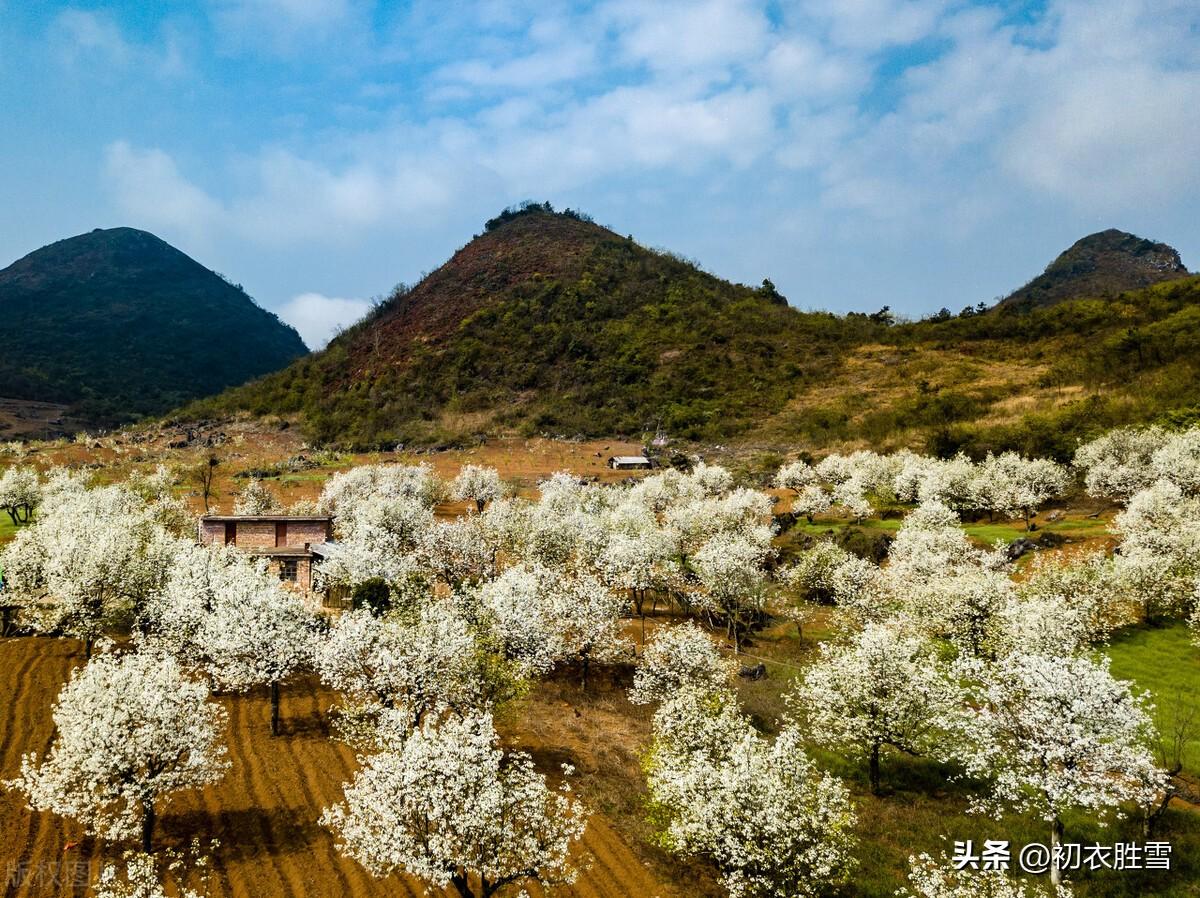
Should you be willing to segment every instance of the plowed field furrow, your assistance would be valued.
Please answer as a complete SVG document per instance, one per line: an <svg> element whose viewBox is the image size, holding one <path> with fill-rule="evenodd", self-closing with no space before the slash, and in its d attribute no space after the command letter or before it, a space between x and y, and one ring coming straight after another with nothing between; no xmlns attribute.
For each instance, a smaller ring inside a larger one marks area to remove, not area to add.
<svg viewBox="0 0 1200 898"><path fill-rule="evenodd" d="M212 898L420 898L426 893L420 882L400 874L377 880L357 863L339 854L333 835L318 824L322 809L343 799L343 787L358 769L354 751L327 736L327 710L336 697L308 678L283 689L282 736L272 738L269 731L269 703L264 695L224 696L218 700L228 709L230 771L222 782L203 791L181 793L164 808L155 844L185 849L191 838L219 839L209 893ZM118 858L124 846L80 839L80 825L51 815L27 812L20 796L0 789L0 874L7 878L0 894L8 898L86 898L92 893L76 877L76 863L86 864L84 880L93 881L103 862ZM54 737L50 709L73 667L83 662L77 644L59 640L22 638L0 640L0 777L16 776L23 753L45 753ZM597 815L591 820L579 852L595 859L576 885L550 894L581 898L676 898L678 892L649 873L609 821Z"/></svg>

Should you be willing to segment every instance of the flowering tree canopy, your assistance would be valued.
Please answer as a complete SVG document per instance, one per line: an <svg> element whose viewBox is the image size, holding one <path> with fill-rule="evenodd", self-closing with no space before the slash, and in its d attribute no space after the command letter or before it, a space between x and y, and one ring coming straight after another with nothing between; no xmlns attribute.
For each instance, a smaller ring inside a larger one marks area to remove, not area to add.
<svg viewBox="0 0 1200 898"><path fill-rule="evenodd" d="M8 514L14 525L30 522L33 512L42 499L42 487L36 472L30 468L10 467L0 477L0 508Z"/></svg>
<svg viewBox="0 0 1200 898"><path fill-rule="evenodd" d="M636 704L647 704L666 700L682 690L716 691L727 687L735 666L734 661L723 657L714 641L693 622L687 622L658 632L648 644L638 664L630 694L630 700Z"/></svg>
<svg viewBox="0 0 1200 898"><path fill-rule="evenodd" d="M379 877L401 869L441 889L452 885L462 898L487 898L508 885L533 880L545 886L573 882L577 874L568 859L569 848L583 833L587 816L582 806L572 798L567 783L555 791L535 770L528 754L502 752L489 713L423 724L398 745L365 759L362 768L345 790L345 802L326 810L321 821L338 835L344 851Z"/></svg>
<svg viewBox="0 0 1200 898"><path fill-rule="evenodd" d="M505 491L499 472L494 468L470 464L462 467L450 486L451 494L455 500L471 502L475 511L482 512L487 503L503 496Z"/></svg>
<svg viewBox="0 0 1200 898"><path fill-rule="evenodd" d="M977 809L998 813L1007 807L1035 813L1052 824L1052 842L1061 843L1063 814L1070 809L1085 809L1104 819L1126 801L1148 802L1161 787L1161 777L1150 749L1153 728L1145 701L1132 693L1127 682L1115 680L1109 673L1107 660L1097 662L1085 656L1059 657L1013 652L990 663L964 661L959 673L967 679L969 699L973 712L968 727L970 737L961 758L969 771L992 782L992 794L977 803ZM1052 865L1052 881L1058 885L1062 874Z"/></svg>
<svg viewBox="0 0 1200 898"><path fill-rule="evenodd" d="M108 839L131 839L140 835L144 852L150 850L155 820L164 799L177 790L202 787L221 779L226 769L224 737L225 711L208 700L207 686L188 680L173 659L140 654L99 655L74 673L62 692L53 713L58 736L44 762L33 753L23 758L20 777L8 784L24 792L31 807L78 819L89 833Z"/></svg>
<svg viewBox="0 0 1200 898"><path fill-rule="evenodd" d="M763 739L737 710L732 696L724 689L715 693L684 689L662 705L654 719L655 743L647 768L651 798L666 823L663 842L675 852L708 856L714 861L732 898L790 898L822 894L831 884L845 881L852 864L854 813L844 786L829 774L820 774L803 751L800 733L788 727L772 742Z"/></svg>
<svg viewBox="0 0 1200 898"><path fill-rule="evenodd" d="M936 751L955 726L961 701L960 693L938 663L932 646L916 636L906 636L886 624L869 624L845 645L823 645L821 659L807 669L790 701L806 723L809 736L819 743L868 758L871 788L878 795L880 787L880 752L887 746L913 755Z"/></svg>
<svg viewBox="0 0 1200 898"><path fill-rule="evenodd" d="M29 623L45 631L61 633L83 639L90 654L92 642L112 625L129 622L139 613L148 596L160 586L179 543L156 522L153 508L131 491L118 485L86 490L76 479L60 478L50 482L36 522L21 530L4 550L0 560L5 576L5 585Z"/></svg>

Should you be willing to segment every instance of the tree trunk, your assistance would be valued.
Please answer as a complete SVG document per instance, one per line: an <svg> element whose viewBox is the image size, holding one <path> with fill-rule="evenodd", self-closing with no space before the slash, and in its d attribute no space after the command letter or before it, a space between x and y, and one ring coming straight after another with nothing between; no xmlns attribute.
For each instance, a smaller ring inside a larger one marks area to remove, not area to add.
<svg viewBox="0 0 1200 898"><path fill-rule="evenodd" d="M89 662L91 660L95 641L93 636L89 636L84 639L85 645L85 660Z"/></svg>
<svg viewBox="0 0 1200 898"><path fill-rule="evenodd" d="M153 833L156 821L156 815L153 800L143 799L143 816L141 838L143 852L149 855L152 851L152 847Z"/></svg>
<svg viewBox="0 0 1200 898"><path fill-rule="evenodd" d="M279 732L280 704L280 687L278 681L272 681L270 685L271 713L271 730L272 736L278 736Z"/></svg>
<svg viewBox="0 0 1200 898"><path fill-rule="evenodd" d="M1056 816L1052 822L1050 870L1050 882L1055 889L1062 883L1062 873L1059 865L1064 827L1060 818Z"/></svg>
<svg viewBox="0 0 1200 898"><path fill-rule="evenodd" d="M585 654L582 658L582 688L585 693L588 689L588 685L590 662L590 657Z"/></svg>
<svg viewBox="0 0 1200 898"><path fill-rule="evenodd" d="M475 895L466 876L458 873L451 876L451 882L461 897L462 898L475 898Z"/></svg>
<svg viewBox="0 0 1200 898"><path fill-rule="evenodd" d="M869 761L869 776L872 793L877 796L880 795L880 746L877 744L873 744L871 750Z"/></svg>

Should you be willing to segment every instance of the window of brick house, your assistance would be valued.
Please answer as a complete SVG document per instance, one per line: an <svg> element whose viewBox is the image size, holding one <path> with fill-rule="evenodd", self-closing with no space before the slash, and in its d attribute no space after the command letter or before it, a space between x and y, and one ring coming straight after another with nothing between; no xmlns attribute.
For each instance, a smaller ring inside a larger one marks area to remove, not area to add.
<svg viewBox="0 0 1200 898"><path fill-rule="evenodd" d="M288 582L296 582L298 578L298 559L281 559L279 566L279 576L281 581Z"/></svg>

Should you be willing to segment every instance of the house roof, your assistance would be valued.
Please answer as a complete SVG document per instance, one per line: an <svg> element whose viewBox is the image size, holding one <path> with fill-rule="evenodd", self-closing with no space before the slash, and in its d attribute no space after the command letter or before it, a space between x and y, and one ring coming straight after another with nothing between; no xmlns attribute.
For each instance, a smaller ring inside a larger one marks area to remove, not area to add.
<svg viewBox="0 0 1200 898"><path fill-rule="evenodd" d="M319 522L328 523L332 521L332 517L324 515L292 515L281 514L277 515L201 515L201 521L224 522Z"/></svg>
<svg viewBox="0 0 1200 898"><path fill-rule="evenodd" d="M620 464L650 464L650 460L644 456L613 456L608 461Z"/></svg>
<svg viewBox="0 0 1200 898"><path fill-rule="evenodd" d="M313 557L315 554L310 547L250 547L239 550L246 554L265 557L285 557L306 558Z"/></svg>

